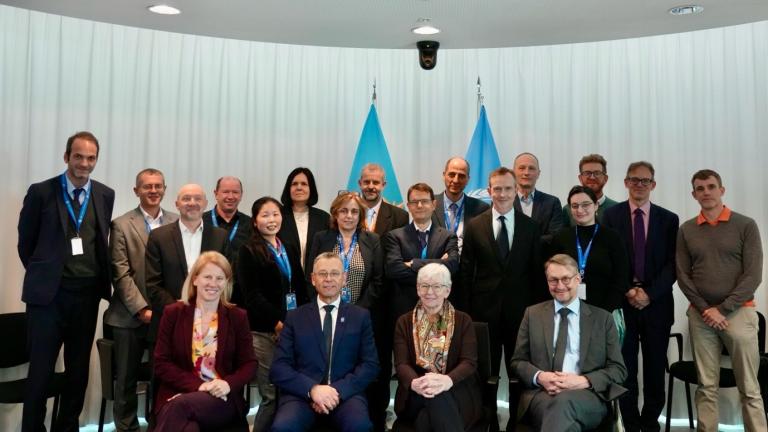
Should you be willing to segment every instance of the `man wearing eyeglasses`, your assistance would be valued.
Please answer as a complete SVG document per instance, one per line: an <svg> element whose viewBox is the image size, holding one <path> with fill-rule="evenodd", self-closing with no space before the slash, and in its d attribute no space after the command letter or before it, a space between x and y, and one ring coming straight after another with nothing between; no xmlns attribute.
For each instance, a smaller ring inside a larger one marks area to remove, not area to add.
<svg viewBox="0 0 768 432"><path fill-rule="evenodd" d="M676 281L675 264L675 250L679 221L677 215L651 202L650 197L656 185L654 167L650 162L640 161L629 164L624 182L628 192L628 199L606 210L603 216L604 225L614 229L620 234L627 251L631 289L627 292L623 307L626 329L622 351L629 375L625 383L629 393L619 400L625 426L628 432L660 431L658 420L665 404L665 363L670 330L674 320L673 285ZM643 369L643 411L638 410L638 355L642 346Z"/></svg>
<svg viewBox="0 0 768 432"><path fill-rule="evenodd" d="M590 154L583 157L579 163L579 174L578 178L581 185L589 188L593 190L598 200L598 207L596 215L597 222L601 224L603 212L607 209L617 204L617 202L604 195L603 190L608 180L607 166L607 162L603 156L598 154ZM562 210L564 220L571 226L575 225L570 211L567 204Z"/></svg>
<svg viewBox="0 0 768 432"><path fill-rule="evenodd" d="M534 425L537 431L575 431L592 429L598 426L607 413L606 401L624 392L624 388L619 385L626 377L626 370L622 358L618 335L612 315L608 312L581 301L578 296L578 286L581 281L576 261L568 255L558 254L549 259L544 266L549 292L553 299L527 308L519 330L511 367L526 389L521 395L518 420Z"/></svg>

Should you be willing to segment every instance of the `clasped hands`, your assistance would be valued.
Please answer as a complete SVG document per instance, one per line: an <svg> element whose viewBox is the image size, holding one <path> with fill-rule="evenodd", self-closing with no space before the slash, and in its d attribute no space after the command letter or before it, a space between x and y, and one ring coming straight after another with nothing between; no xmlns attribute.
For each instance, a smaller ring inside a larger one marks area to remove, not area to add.
<svg viewBox="0 0 768 432"><path fill-rule="evenodd" d="M410 268L412 267L413 261L413 260L405 262L404 261L404 265ZM448 253L444 253L442 257L439 259L443 260L447 260L449 257Z"/></svg>
<svg viewBox="0 0 768 432"><path fill-rule="evenodd" d="M314 411L320 414L328 414L340 404L340 398L338 392L333 386L319 384L313 386L310 391L310 397L312 401L311 406Z"/></svg>
<svg viewBox="0 0 768 432"><path fill-rule="evenodd" d="M452 379L447 375L429 372L422 376L411 381L411 390L425 398L432 398L441 393L448 390L452 387L453 383Z"/></svg>
<svg viewBox="0 0 768 432"><path fill-rule="evenodd" d="M549 372L541 371L537 377L538 384L550 395L553 396L567 390L587 389L590 385L589 380L584 376L566 372Z"/></svg>
<svg viewBox="0 0 768 432"><path fill-rule="evenodd" d="M208 392L210 394L215 397L226 401L227 397L231 390L229 384L225 380L219 379L215 379L210 381L203 383L199 386L198 391Z"/></svg>
<svg viewBox="0 0 768 432"><path fill-rule="evenodd" d="M632 287L626 294L626 298L630 305L637 309L641 310L646 307L650 304L650 298L642 287Z"/></svg>
<svg viewBox="0 0 768 432"><path fill-rule="evenodd" d="M701 314L703 321L709 326L717 330L723 331L727 329L729 324L727 318L718 310L716 306L713 306L703 311Z"/></svg>

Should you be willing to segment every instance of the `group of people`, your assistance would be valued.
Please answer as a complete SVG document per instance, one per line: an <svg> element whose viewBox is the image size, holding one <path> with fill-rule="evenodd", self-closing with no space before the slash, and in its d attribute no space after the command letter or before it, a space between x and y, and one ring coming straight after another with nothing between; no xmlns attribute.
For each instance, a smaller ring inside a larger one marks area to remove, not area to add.
<svg viewBox="0 0 768 432"><path fill-rule="evenodd" d="M364 165L359 180L360 191L342 191L330 204L330 214L315 207L319 196L312 171L302 167L290 172L279 200L265 195L254 202L249 215L238 211L244 187L237 177L220 177L213 191L215 205L210 211L204 188L193 183L180 187L175 203L178 214L160 207L167 188L162 172L148 167L135 176L138 207L111 221L114 191L89 177L99 157L99 140L87 131L69 137L64 155L65 173L29 187L20 215L18 251L26 270L23 291L29 322L30 366L21 430L44 431L46 393L62 343L67 383L55 421L57 431L77 430L88 379L88 366L101 297L110 301L104 316L105 335L114 340L116 379L114 417L117 431L138 431L136 386L139 365L146 349L150 351L155 383L151 427L157 430L219 430L226 427L247 428L244 389L255 378L261 399L252 430L299 431L320 420L346 431L385 430L392 366L398 377L394 413L420 430L465 431L484 421L473 320L488 323L492 373L498 375L502 361L526 388L510 420L527 422L542 431L575 430L597 426L606 412L606 401L623 385L628 390L620 405L627 431L655 431L663 407L666 352L674 305L672 290L676 280L691 304L687 312L692 346L700 384L696 394L700 431L717 430L719 354L723 344L732 356L747 430L767 430L757 378L758 352L754 293L761 281L763 257L756 222L723 206L723 183L717 172L702 169L692 176L692 194L702 207L699 215L680 226L677 215L649 201L656 184L653 165L643 161L630 163L624 179L629 199L618 204L602 193L609 176L603 156L587 154L579 163L579 183L568 192L566 204L535 187L541 170L535 154L521 153L510 168L499 167L487 178L491 205L463 193L471 174L468 162L455 156L444 164L445 191L437 195L427 183L416 183L407 190L406 211L382 200L386 174L379 164ZM642 349L643 407L638 406L638 358Z"/></svg>

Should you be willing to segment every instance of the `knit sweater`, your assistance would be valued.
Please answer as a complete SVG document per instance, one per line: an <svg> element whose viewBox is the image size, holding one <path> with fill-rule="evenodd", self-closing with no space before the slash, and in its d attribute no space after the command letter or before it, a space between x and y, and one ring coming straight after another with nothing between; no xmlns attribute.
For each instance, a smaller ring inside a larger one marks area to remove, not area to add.
<svg viewBox="0 0 768 432"><path fill-rule="evenodd" d="M696 218L686 221L680 228L678 233L676 257L678 285L695 308L701 312L713 306L717 308L721 314L726 315L736 310L746 302L753 299L755 291L761 283L763 258L761 242L758 227L753 219L732 211L730 219L713 225L706 223L698 225Z"/></svg>

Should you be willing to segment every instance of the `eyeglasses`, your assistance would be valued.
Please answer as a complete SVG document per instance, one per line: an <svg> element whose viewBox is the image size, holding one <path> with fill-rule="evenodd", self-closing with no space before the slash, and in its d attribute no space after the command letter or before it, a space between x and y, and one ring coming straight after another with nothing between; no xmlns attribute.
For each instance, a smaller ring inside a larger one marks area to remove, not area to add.
<svg viewBox="0 0 768 432"><path fill-rule="evenodd" d="M592 178L599 178L604 177L605 173L601 171L583 171L579 174L583 177Z"/></svg>
<svg viewBox="0 0 768 432"><path fill-rule="evenodd" d="M312 273L315 275L322 280L322 279L326 279L330 278L335 279L339 278L342 274L342 272L336 271L326 272L328 271L319 271L321 272Z"/></svg>
<svg viewBox="0 0 768 432"><path fill-rule="evenodd" d="M437 293L449 287L447 285L439 284L417 284L417 291L421 293L426 293L430 291L430 289L433 293Z"/></svg>
<svg viewBox="0 0 768 432"><path fill-rule="evenodd" d="M573 280L573 278L577 276L577 274L572 275L559 278L547 278L547 284L551 287L556 287L561 283L566 286Z"/></svg>
<svg viewBox="0 0 768 432"><path fill-rule="evenodd" d="M409 200L407 205L416 207L421 206L428 206L432 201L428 199L422 199L418 200Z"/></svg>
<svg viewBox="0 0 768 432"><path fill-rule="evenodd" d="M635 186L639 185L646 186L650 185L654 180L651 178L649 178L627 177L629 178L625 178L625 181L629 182L630 184Z"/></svg>
<svg viewBox="0 0 768 432"><path fill-rule="evenodd" d="M582 210L586 210L590 208L590 206L594 205L594 203L590 201L591 202L574 203L569 206L572 210L577 211L580 207Z"/></svg>

